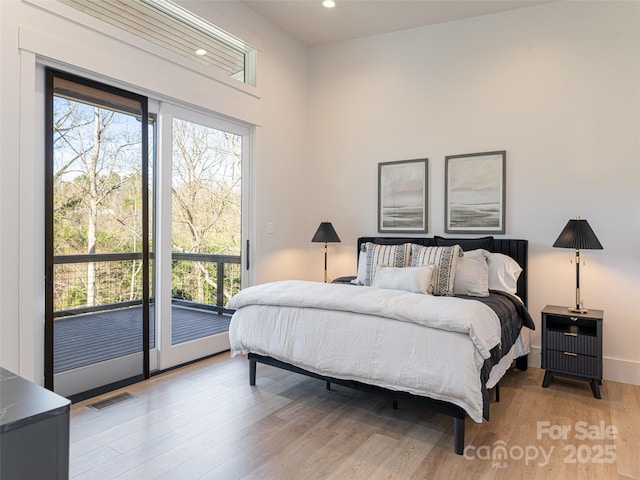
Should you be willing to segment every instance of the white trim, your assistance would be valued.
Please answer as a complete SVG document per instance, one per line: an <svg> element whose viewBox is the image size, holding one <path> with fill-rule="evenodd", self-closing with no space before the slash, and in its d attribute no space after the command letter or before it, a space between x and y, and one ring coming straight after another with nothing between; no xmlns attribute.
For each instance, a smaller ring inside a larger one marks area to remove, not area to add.
<svg viewBox="0 0 640 480"><path fill-rule="evenodd" d="M204 66L144 39L77 10L69 6L56 1L28 0L21 0L25 3L60 17L83 28L108 37L120 43L124 43L129 47L144 51L146 53L170 62L224 84L228 86L259 98L260 96L258 87L227 76L213 69ZM20 48L27 48L22 45L20 41ZM255 47L257 56L258 47ZM79 46L74 43L75 48Z"/></svg>
<svg viewBox="0 0 640 480"><path fill-rule="evenodd" d="M172 268L171 256L172 252L171 232L172 220L171 176L172 168L172 131L173 117L242 136L242 238L240 247L243 267L246 261L244 246L247 238L251 237L249 219L245 220L251 210L251 197L247 191L250 187L251 179L251 129L245 125L222 118L214 114L186 108L163 102L160 106L158 129L157 177L158 193L156 197L156 223L157 227L156 240L156 293L156 320L158 336L156 341L159 346L159 368L163 370L185 362L230 349L228 333L213 335L175 345L171 343L172 320L171 316ZM246 285L248 278L247 271L242 269L242 284Z"/></svg>
<svg viewBox="0 0 640 480"><path fill-rule="evenodd" d="M44 32L36 31L21 25L18 30L18 45L20 50L36 53L38 63L51 66L106 83L146 96L191 105L195 108L207 109L248 124L260 124L257 108L251 108L260 98L257 93L246 92L236 86L245 84L233 81L238 85L230 85L225 82L220 82L221 91L215 88L207 90L207 103L203 102L196 85L190 89L184 89L185 82L189 82L189 77L182 74L192 74L196 80L201 72L173 63L181 74L180 78L173 78L170 71L164 72L162 78L149 76L141 64L132 59L129 67L117 73L113 66L120 62L111 48L96 51L87 47L84 43L72 43L63 38L51 36ZM108 39L96 32L97 38L86 39L86 43L103 44ZM233 101L232 92L242 96L246 101L239 103ZM132 54L138 49L126 44ZM143 51L138 51L142 55L149 56ZM166 60L158 55L157 59ZM232 91L226 90L231 86Z"/></svg>
<svg viewBox="0 0 640 480"><path fill-rule="evenodd" d="M163 108L162 110L164 115L168 114L174 117L193 122L209 127L227 132L236 134L244 137L250 134L250 128L247 124L240 121L235 121L221 116L213 112L209 112L205 110L189 107L179 106L169 102L162 102Z"/></svg>
<svg viewBox="0 0 640 480"><path fill-rule="evenodd" d="M171 337L171 314L172 282L171 255L172 251L171 232L172 207L171 202L171 161L172 143L171 128L172 122L171 109L168 104L161 103L158 114L157 136L156 189L156 211L154 212L156 220L156 240L155 249L156 261L154 265L156 280L155 286L156 292L156 308L155 312L156 330L156 344L158 348L158 365L161 370L165 369L172 365L170 361Z"/></svg>
<svg viewBox="0 0 640 480"><path fill-rule="evenodd" d="M138 376L143 374L142 370L143 356L142 352L136 353L85 366L59 373L54 375L54 384L56 393L66 397Z"/></svg>
<svg viewBox="0 0 640 480"><path fill-rule="evenodd" d="M43 237L40 233L44 222L44 213L41 207L44 203L44 163L38 168L37 159L42 159L36 153L38 147L43 148L43 130L42 122L37 122L35 118L44 118L44 107L36 103L37 91L35 83L44 77L36 72L35 54L22 51L20 55L20 78L34 79L33 88L21 88L19 102L20 106L19 125L19 198L18 203L20 222L18 255L20 268L18 272L19 292L18 306L20 319L19 326L19 375L42 385L44 378L44 349L35 347L44 345L44 302L34 302L34 299L43 299L44 285L44 248ZM42 113L41 117L37 116L36 112Z"/></svg>
<svg viewBox="0 0 640 480"><path fill-rule="evenodd" d="M609 357L603 357L603 378L610 381L615 381L635 385L640 385L640 362L636 361Z"/></svg>
<svg viewBox="0 0 640 480"><path fill-rule="evenodd" d="M243 242L242 257L243 272L242 281L242 287L245 288L256 284L256 250L255 246L257 241L256 214L257 210L256 201L257 181L255 173L256 157L257 132L259 127L255 126L251 128L249 140L245 142L243 141L243 145L246 143L248 150L243 150L246 160L243 158L242 213ZM249 241L249 250L247 253L246 242ZM245 267L249 261L249 270ZM247 260L247 254L251 257Z"/></svg>

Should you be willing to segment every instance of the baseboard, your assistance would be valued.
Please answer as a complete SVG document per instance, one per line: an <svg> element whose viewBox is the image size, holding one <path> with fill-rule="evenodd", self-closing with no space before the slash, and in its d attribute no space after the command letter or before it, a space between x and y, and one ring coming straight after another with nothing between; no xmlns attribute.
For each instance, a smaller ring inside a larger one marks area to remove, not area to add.
<svg viewBox="0 0 640 480"><path fill-rule="evenodd" d="M603 379L618 382L635 385L640 385L640 362L633 361L608 357L603 357ZM528 361L530 366L540 368L541 366L541 347L532 346Z"/></svg>
<svg viewBox="0 0 640 480"><path fill-rule="evenodd" d="M632 361L607 357L603 357L603 379L608 380L635 385L640 385L640 362L636 362Z"/></svg>
<svg viewBox="0 0 640 480"><path fill-rule="evenodd" d="M532 367L539 368L541 368L541 349L540 347L536 347L532 345L530 353L528 355L528 365Z"/></svg>

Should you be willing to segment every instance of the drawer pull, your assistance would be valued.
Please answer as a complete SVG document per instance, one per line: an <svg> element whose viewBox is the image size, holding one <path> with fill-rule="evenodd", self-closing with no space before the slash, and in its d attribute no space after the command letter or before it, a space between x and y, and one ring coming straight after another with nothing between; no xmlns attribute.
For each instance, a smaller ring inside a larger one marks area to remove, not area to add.
<svg viewBox="0 0 640 480"><path fill-rule="evenodd" d="M570 320L574 322L578 320L578 317L570 317Z"/></svg>
<svg viewBox="0 0 640 480"><path fill-rule="evenodd" d="M571 352L564 352L564 355L572 356L577 357L578 355L578 354Z"/></svg>
<svg viewBox="0 0 640 480"><path fill-rule="evenodd" d="M570 336L577 337L578 335L577 333L569 332L564 332L565 337L566 336Z"/></svg>

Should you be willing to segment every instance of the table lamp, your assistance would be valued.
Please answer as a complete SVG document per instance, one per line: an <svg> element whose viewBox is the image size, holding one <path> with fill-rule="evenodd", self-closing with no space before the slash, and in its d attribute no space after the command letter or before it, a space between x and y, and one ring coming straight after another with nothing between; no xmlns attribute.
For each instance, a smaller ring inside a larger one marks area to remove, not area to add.
<svg viewBox="0 0 640 480"><path fill-rule="evenodd" d="M574 313L588 313L588 309L582 308L580 297L580 249L604 249L587 221L579 217L569 220L552 247L569 248L573 248L576 252L576 304L575 308L569 306L568 311Z"/></svg>
<svg viewBox="0 0 640 480"><path fill-rule="evenodd" d="M324 280L325 284L328 280L327 271L327 254L328 250L327 243L330 242L341 242L334 228L330 222L321 222L316 232L311 241L314 242L323 242L324 244L323 253L324 251Z"/></svg>

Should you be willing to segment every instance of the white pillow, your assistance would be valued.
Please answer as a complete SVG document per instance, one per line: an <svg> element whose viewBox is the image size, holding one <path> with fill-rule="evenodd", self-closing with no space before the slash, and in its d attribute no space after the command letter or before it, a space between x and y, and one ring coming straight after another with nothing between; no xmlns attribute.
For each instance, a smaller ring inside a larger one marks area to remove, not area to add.
<svg viewBox="0 0 640 480"><path fill-rule="evenodd" d="M427 265L417 267L393 267L379 266L373 280L372 286L380 288L399 290L404 290L409 292L425 294L430 294L431 281L435 265Z"/></svg>
<svg viewBox="0 0 640 480"><path fill-rule="evenodd" d="M489 296L489 269L487 259L488 251L481 249L466 251L463 256L458 259L454 281L454 294L481 297Z"/></svg>
<svg viewBox="0 0 640 480"><path fill-rule="evenodd" d="M357 276L354 282L358 285L364 285L365 283L367 263L367 256L366 251L361 251L359 254L358 265Z"/></svg>
<svg viewBox="0 0 640 480"><path fill-rule="evenodd" d="M515 295L517 292L517 281L522 270L519 264L513 259L506 255L498 253L489 253L487 259L489 271L488 281L489 283L489 289L503 291Z"/></svg>

